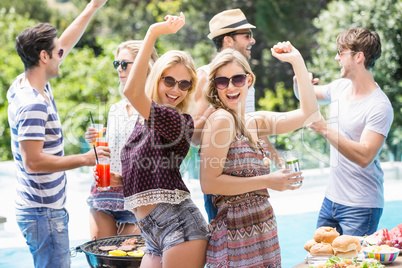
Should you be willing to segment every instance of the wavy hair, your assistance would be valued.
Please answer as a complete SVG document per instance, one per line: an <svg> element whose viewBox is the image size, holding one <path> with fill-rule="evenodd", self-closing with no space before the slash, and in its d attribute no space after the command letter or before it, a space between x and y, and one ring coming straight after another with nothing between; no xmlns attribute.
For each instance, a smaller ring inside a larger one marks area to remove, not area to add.
<svg viewBox="0 0 402 268"><path fill-rule="evenodd" d="M255 76L247 60L241 53L234 49L228 48L218 53L211 63L211 70L208 77L208 81L204 93L204 97L208 103L212 105L216 109L223 109L229 112L233 116L235 124L236 130L248 138L250 142L253 149L257 152L257 145L250 133L246 128L244 123L241 118L239 114L235 111L226 106L219 98L218 90L215 85L214 80L216 74L220 68L229 64L234 63L243 68L246 74L252 77L252 85L255 80Z"/></svg>
<svg viewBox="0 0 402 268"><path fill-rule="evenodd" d="M190 54L186 52L177 50L172 50L167 52L158 59L153 66L147 80L145 91L148 97L157 103L161 103L158 92L158 86L164 71L178 64L184 65L190 74L191 78L192 87L188 91L186 97L176 107L182 113L189 113L190 105L193 100L193 96L197 83L197 76L196 71L193 60Z"/></svg>

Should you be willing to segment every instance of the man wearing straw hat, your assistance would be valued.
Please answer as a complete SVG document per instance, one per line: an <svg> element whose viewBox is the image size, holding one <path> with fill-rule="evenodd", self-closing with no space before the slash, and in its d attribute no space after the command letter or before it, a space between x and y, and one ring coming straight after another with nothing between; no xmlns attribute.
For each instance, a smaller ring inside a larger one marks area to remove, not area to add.
<svg viewBox="0 0 402 268"><path fill-rule="evenodd" d="M8 118L10 126L12 151L17 172L16 219L33 257L35 267L70 267L71 263L69 251L68 219L69 215L65 208L66 200L66 176L65 171L83 166L94 166L96 157L94 149L85 154L64 156L63 137L60 120L55 103L49 80L59 76L59 67L66 56L79 40L96 11L104 5L107 0L91 0L83 11L63 33L59 40L56 28L46 22L27 28L16 37L16 48L19 55L24 64L25 72L19 75L14 81L7 93L8 105ZM97 152L99 157L110 157L109 149L101 146Z"/></svg>
<svg viewBox="0 0 402 268"><path fill-rule="evenodd" d="M229 10L226 10L217 14L210 20L209 25L210 32L207 37L211 39L218 52L228 48L234 49L240 52L243 56L249 60L251 59L251 48L256 42L253 36L252 28L257 28L248 22L246 17L240 9L233 9ZM203 90L207 82L208 76L210 69L209 65L204 65L197 70L198 82L195 97L197 109L195 119L196 129L202 129L206 118L213 112L213 108L208 108L208 104L203 100L202 95ZM255 89L253 84L248 91L246 101L246 113L255 112ZM216 208L212 205L211 195L204 195L205 207L210 221L215 218L217 212ZM267 143L271 157L279 167L283 167L283 160L265 136L263 140ZM197 139L199 133L195 133L193 140L194 145L199 143Z"/></svg>

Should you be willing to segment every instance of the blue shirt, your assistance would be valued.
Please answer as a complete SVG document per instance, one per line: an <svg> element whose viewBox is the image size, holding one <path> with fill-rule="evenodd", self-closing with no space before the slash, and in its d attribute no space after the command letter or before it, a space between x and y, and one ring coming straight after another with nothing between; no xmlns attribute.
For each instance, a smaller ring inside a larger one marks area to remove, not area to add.
<svg viewBox="0 0 402 268"><path fill-rule="evenodd" d="M16 168L17 184L16 207L22 209L27 208L46 207L56 209L60 209L64 207L66 200L66 177L65 172L45 173L29 173L24 169L20 149L19 142L26 140L44 140L43 153L60 156L64 156L64 150L63 135L61 125L49 82L46 86L44 91L49 100L48 101L26 82L25 74L21 74L14 80L7 93L8 105L8 119L11 131L11 144L14 161Z"/></svg>

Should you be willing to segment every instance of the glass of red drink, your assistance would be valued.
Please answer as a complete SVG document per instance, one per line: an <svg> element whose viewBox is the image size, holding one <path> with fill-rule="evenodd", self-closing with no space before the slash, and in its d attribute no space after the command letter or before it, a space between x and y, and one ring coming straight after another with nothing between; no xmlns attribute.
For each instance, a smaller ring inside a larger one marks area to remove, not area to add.
<svg viewBox="0 0 402 268"><path fill-rule="evenodd" d="M96 170L98 175L98 180L97 189L103 191L110 189L110 159L108 158L100 158L96 166Z"/></svg>
<svg viewBox="0 0 402 268"><path fill-rule="evenodd" d="M98 176L98 184L97 186L98 190L105 191L109 189L110 189L110 159L108 158L99 158L96 167L97 172ZM100 137L102 138L96 138L95 147L102 146L108 147L108 143L104 137Z"/></svg>

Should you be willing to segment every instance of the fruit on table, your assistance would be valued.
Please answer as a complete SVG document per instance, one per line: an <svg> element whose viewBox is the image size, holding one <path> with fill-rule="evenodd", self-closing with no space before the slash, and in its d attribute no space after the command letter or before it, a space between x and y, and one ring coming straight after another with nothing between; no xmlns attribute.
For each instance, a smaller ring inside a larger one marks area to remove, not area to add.
<svg viewBox="0 0 402 268"><path fill-rule="evenodd" d="M382 245L388 245L388 246L397 248L402 249L402 224L399 224L399 225L395 227L389 231L386 229L382 229L369 236L365 239L369 244L381 246Z"/></svg>

